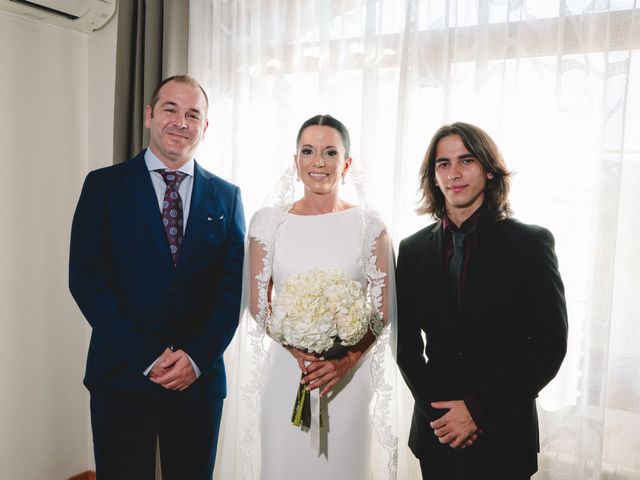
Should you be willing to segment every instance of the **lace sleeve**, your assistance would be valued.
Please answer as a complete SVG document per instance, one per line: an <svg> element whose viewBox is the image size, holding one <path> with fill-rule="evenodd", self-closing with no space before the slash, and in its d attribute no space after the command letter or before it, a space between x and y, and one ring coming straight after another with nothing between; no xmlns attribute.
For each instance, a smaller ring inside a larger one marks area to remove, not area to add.
<svg viewBox="0 0 640 480"><path fill-rule="evenodd" d="M265 331L270 312L270 299L272 283L271 279L272 271L272 263L276 232L279 224L284 220L286 213L276 207L268 207L260 210L253 216L249 229L249 268L250 296L249 309L252 316L257 322L261 332Z"/></svg>
<svg viewBox="0 0 640 480"><path fill-rule="evenodd" d="M249 244L250 294L249 310L252 317L257 320L259 324L264 325L268 316L272 282L271 284L270 272L268 267L269 263L267 259L267 250L256 238L249 238Z"/></svg>
<svg viewBox="0 0 640 480"><path fill-rule="evenodd" d="M372 256L375 260L376 272L371 288L372 292L372 297L376 299L378 312L381 314L383 326L389 325L390 309L390 276L389 272L394 268L393 261L393 247L391 242L391 238L386 229L381 231L376 240Z"/></svg>
<svg viewBox="0 0 640 480"><path fill-rule="evenodd" d="M390 237L384 224L376 212L366 210L364 214L365 227L362 254L362 263L364 267L364 274L368 282L369 294L372 309L375 314L371 327L374 333L379 336L385 326L389 324L389 284L388 279L389 273L393 267L393 252Z"/></svg>

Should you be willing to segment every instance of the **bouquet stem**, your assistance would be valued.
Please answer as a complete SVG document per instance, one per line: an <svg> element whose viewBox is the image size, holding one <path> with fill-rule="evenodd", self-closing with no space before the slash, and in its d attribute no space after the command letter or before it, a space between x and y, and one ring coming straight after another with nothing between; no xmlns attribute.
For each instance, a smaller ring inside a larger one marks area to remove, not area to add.
<svg viewBox="0 0 640 480"><path fill-rule="evenodd" d="M310 428L311 424L310 392L306 391L306 385L300 383L298 388L291 419L293 425L302 428ZM303 378L304 374L300 377Z"/></svg>
<svg viewBox="0 0 640 480"><path fill-rule="evenodd" d="M293 425L302 429L309 429L311 426L311 399L310 401L311 392L306 390L306 385L300 383L298 388L291 419ZM319 412L319 425L321 429L323 426L323 417L321 409ZM304 378L304 374L302 374L300 378Z"/></svg>

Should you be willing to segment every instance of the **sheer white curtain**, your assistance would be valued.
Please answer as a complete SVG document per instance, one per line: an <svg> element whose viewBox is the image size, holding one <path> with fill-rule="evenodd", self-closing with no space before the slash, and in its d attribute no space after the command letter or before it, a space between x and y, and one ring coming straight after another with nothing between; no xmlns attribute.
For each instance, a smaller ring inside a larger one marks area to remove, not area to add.
<svg viewBox="0 0 640 480"><path fill-rule="evenodd" d="M431 221L414 215L418 168L430 137L441 124L459 120L478 124L494 137L514 173L512 201L517 218L549 227L555 235L561 271L566 285L570 328L569 352L559 375L540 395L542 461L536 479L639 479L640 473L640 310L636 303L640 285L640 257L636 243L640 236L640 6L637 0L341 0L191 0L189 70L204 83L211 95L210 130L198 156L207 167L242 186L248 217L253 213L292 158L297 127L307 118L318 113L330 113L345 122L353 134L353 158L367 169L371 196L398 240Z"/></svg>

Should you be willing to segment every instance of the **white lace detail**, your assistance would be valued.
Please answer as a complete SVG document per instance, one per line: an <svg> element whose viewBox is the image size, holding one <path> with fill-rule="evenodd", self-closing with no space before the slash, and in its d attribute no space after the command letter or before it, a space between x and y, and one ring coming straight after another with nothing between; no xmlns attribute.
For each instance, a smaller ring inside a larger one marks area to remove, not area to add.
<svg viewBox="0 0 640 480"><path fill-rule="evenodd" d="M362 263L364 267L364 274L368 281L370 298L372 310L378 314L372 318L371 328L377 338L373 352L373 357L370 369L374 391L374 402L373 413L374 427L379 443L386 449L388 456L388 472L390 480L396 479L397 474L397 452L398 440L391 427L392 388L386 380L384 375L385 361L385 352L389 347L391 329L384 327L389 324L382 311L382 293L388 273L380 271L377 265L377 258L375 254L376 244L382 232L386 231L386 227L377 212L363 210L363 217L365 224L365 228L363 236Z"/></svg>
<svg viewBox="0 0 640 480"><path fill-rule="evenodd" d="M255 321L245 320L248 331L249 350L251 355L250 370L248 374L249 381L241 387L241 399L244 409L243 427L240 436L240 446L238 454L240 458L241 479L252 480L259 478L260 452L260 443L259 432L261 405L261 398L267 383L270 364L270 358L268 350L265 345L265 333L270 310L268 299L268 288L272 273L272 264L277 228L286 217L286 212L277 207L266 207L255 213L251 221L248 232L249 241L254 240L260 243L264 250L263 265L261 272L255 277L258 287L258 313ZM247 274L245 281L252 281Z"/></svg>
<svg viewBox="0 0 640 480"><path fill-rule="evenodd" d="M260 332L265 332L270 312L270 308L268 300L268 287L272 274L272 263L274 251L275 238L278 226L286 219L287 212L277 207L265 207L257 212L252 218L249 229L249 238L258 241L266 252L263 258L263 269L256 277L258 285L258 314L256 320L258 324Z"/></svg>
<svg viewBox="0 0 640 480"><path fill-rule="evenodd" d="M264 334L257 324L253 324L249 331L249 341L252 360L251 364L252 370L249 383L241 387L241 401L245 409L242 432L240 434L240 447L238 454L240 458L241 479L248 480L254 480L259 478L259 470L260 454L259 445L260 405L262 393L266 386L267 376L259 373L268 371L270 359L268 352L263 344Z"/></svg>
<svg viewBox="0 0 640 480"><path fill-rule="evenodd" d="M379 216L376 212L363 210L362 214L365 227L363 235L362 262L364 275L368 282L372 311L376 313L372 321L371 327L376 336L381 335L384 325L383 314L381 310L382 306L382 289L384 286L384 280L387 274L379 270L376 263L377 259L375 252L376 242L381 233L385 230L385 226Z"/></svg>

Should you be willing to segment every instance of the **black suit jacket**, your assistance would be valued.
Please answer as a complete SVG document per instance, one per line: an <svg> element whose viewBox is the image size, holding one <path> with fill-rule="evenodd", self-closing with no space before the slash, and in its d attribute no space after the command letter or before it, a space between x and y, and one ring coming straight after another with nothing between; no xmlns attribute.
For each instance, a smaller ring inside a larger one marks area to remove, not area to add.
<svg viewBox="0 0 640 480"><path fill-rule="evenodd" d="M399 248L397 269L398 325L398 364L415 400L409 444L415 455L438 470L453 462L466 462L472 471L499 478L499 471L511 475L530 475L537 470L538 432L535 398L540 390L556 375L566 352L567 320L563 285L558 271L553 237L548 230L509 219L491 224L483 224L478 232L477 249L469 264L460 313L453 308L443 261L443 231L441 222L436 222L402 241ZM464 400L476 422L483 431L474 445L460 451L440 443L427 423L446 412L434 410L429 403L447 400Z"/></svg>
<svg viewBox="0 0 640 480"><path fill-rule="evenodd" d="M184 350L202 371L197 381L213 401L226 395L226 384L223 353L237 328L241 290L245 223L239 188L195 165L192 194L183 245L175 269L165 235L157 199L144 159L144 151L127 162L91 172L86 178L75 214L72 227L69 276L70 290L92 329L85 379L88 388L135 389L163 389L144 377L143 372L169 346Z"/></svg>

